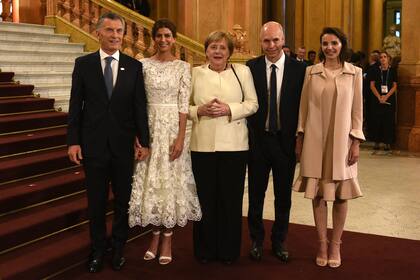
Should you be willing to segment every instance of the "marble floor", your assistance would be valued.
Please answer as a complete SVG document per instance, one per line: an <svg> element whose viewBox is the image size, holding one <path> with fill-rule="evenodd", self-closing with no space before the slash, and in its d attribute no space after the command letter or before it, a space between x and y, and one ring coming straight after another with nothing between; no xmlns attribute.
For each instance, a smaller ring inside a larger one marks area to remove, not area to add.
<svg viewBox="0 0 420 280"><path fill-rule="evenodd" d="M383 152L373 155L371 149L365 147L361 152L361 157L359 163L359 181L364 197L349 201L349 210L346 223L345 230L366 233L411 239L420 240L420 157L397 152L392 155L387 155ZM312 211L311 200L304 198L302 193L292 192L292 205L290 222L299 224L314 225ZM274 199L271 181L266 196L264 208L264 218L273 220L274 216ZM244 197L244 215L247 215L248 205L248 195L246 189ZM329 213L331 213L331 203L329 203ZM331 227L331 216L328 221ZM296 176L299 172L297 165Z"/></svg>

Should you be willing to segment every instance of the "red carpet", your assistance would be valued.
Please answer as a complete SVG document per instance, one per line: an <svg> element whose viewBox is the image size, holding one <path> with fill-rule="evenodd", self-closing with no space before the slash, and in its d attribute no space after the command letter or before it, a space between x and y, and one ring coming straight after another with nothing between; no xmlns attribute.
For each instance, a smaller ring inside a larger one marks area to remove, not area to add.
<svg viewBox="0 0 420 280"><path fill-rule="evenodd" d="M329 279L333 280L346 279L360 280L365 279L420 279L420 241L395 238L351 232L344 232L342 250L343 266L337 269L317 267L314 263L314 258L316 251L316 236L314 227L291 224L289 234L289 246L292 259L287 265L283 264L271 255L269 241L265 243L263 260L258 263L252 261L248 258L249 240L245 222L242 251L242 256L237 263L227 266L217 262L204 265L194 261L192 247L192 225L178 229L175 233L173 243L174 262L169 265L162 266L155 261L147 262L142 259L144 253L147 248L149 238L144 238L130 242L127 246L126 251L127 264L120 273L112 271L107 262L103 271L94 275L86 273L84 264L54 279L149 279L157 279L161 280L170 279L197 279L201 280L210 279L238 279L245 280L288 279L292 280L305 279ZM271 227L271 221L265 221L267 233Z"/></svg>

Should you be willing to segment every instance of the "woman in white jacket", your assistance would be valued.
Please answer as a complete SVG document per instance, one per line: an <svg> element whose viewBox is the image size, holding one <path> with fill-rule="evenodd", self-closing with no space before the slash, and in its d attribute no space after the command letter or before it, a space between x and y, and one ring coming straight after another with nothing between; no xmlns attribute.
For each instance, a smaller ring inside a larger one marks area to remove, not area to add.
<svg viewBox="0 0 420 280"><path fill-rule="evenodd" d="M192 92L189 113L189 117L193 122L191 138L191 154L193 171L197 186L197 191L203 214L202 220L194 223L194 252L197 259L202 262L217 260L230 264L239 257L241 241L242 203L248 151L248 130L246 124L246 117L256 112L259 107L251 73L247 66L239 64L231 64L227 62L233 51L233 42L229 35L220 31L215 31L209 35L205 42L205 48L208 64L193 68L192 76Z"/></svg>

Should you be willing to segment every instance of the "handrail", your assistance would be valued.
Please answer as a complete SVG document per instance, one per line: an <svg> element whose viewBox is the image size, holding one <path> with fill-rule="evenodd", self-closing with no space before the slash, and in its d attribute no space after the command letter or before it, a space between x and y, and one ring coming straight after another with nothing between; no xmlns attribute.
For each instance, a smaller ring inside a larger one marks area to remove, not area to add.
<svg viewBox="0 0 420 280"><path fill-rule="evenodd" d="M117 13L126 19L128 19L136 23L140 23L143 26L150 30L153 28L154 21L130 9L115 1L105 0L89 0L107 9ZM197 53L202 53L204 57L204 46L198 42L180 33L177 33L177 43L182 46L188 48Z"/></svg>
<svg viewBox="0 0 420 280"><path fill-rule="evenodd" d="M55 25L59 31L70 31L73 40L85 41L88 43L86 49L91 51L93 46L97 45L97 40L92 37L96 37L96 23L103 12L113 12L124 18L126 22L126 29L123 41L122 51L129 55L138 59L151 56L155 53L155 48L151 32L154 22L153 20L143 16L115 1L107 0L49 0L47 3L47 12L46 23ZM186 61L193 66L201 64L205 62L204 46L196 41L191 39L184 35L178 33L177 38L173 50L176 57Z"/></svg>

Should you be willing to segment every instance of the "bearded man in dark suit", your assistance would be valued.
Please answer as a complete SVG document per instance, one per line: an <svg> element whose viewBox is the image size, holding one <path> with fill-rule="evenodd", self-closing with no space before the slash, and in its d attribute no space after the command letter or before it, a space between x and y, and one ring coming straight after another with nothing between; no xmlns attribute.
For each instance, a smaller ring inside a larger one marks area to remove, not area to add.
<svg viewBox="0 0 420 280"><path fill-rule="evenodd" d="M90 222L91 253L88 264L88 272L98 272L102 267L104 254L107 248L106 225L106 210L108 201L109 183L111 183L114 199L114 211L111 243L113 251L112 266L113 270L120 270L124 264L123 249L127 239L128 231L128 204L131 193L131 185L134 157L143 160L148 156L149 135L146 105L146 98L142 70L142 66L140 62L120 52L124 31L124 20L118 15L111 13L106 13L99 18L97 26L97 34L100 44L100 50L91 54L77 58L72 77L72 85L69 112L67 141L69 158L73 162L77 164L83 163L88 202L88 211Z"/></svg>
<svg viewBox="0 0 420 280"><path fill-rule="evenodd" d="M278 22L268 22L262 26L260 37L261 43L264 54L247 62L253 76L258 99L259 107L258 112L248 118L249 140L248 186L249 196L249 202L248 221L252 244L250 255L253 260L261 260L263 252L264 228L262 219L265 194L268 184L270 171L272 171L275 200L275 220L272 228L271 239L273 253L283 262L287 262L289 258L286 242L291 204L291 189L294 176L296 161L294 150L300 98L305 72L306 65L284 54L282 48L285 42L283 28Z"/></svg>

